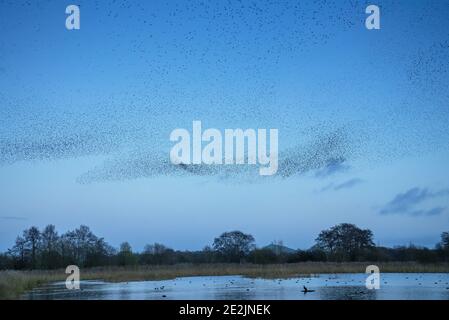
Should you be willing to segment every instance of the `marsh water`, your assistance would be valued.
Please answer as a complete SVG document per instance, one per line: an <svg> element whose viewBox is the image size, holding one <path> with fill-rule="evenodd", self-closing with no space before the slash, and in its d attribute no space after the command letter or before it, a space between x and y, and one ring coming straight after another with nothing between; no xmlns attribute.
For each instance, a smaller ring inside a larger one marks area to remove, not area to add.
<svg viewBox="0 0 449 320"><path fill-rule="evenodd" d="M224 299L228 300L277 299L319 300L366 299L388 300L393 299L428 299L449 300L449 273L389 273L380 275L380 288L371 290L365 287L366 274L323 274L307 277L302 277L286 279L255 279L238 276L221 276L187 277L161 281L143 281L112 283L100 281L80 281L80 290L67 290L64 282L52 283L35 289L25 294L22 299L85 299L92 300L139 299L192 299L205 300ZM301 292L304 286L315 291L306 293Z"/></svg>

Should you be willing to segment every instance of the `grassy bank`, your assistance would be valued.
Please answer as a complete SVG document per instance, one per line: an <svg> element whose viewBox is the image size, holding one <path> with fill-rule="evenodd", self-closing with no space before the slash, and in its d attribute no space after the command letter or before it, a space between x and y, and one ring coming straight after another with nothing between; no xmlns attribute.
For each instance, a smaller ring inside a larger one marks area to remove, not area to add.
<svg viewBox="0 0 449 320"><path fill-rule="evenodd" d="M166 266L108 267L81 269L81 280L102 280L112 282L148 280L161 280L187 276L206 276L241 275L249 277L272 278L286 278L304 275L327 273L364 273L367 265L371 263L358 263L304 262L306 263L261 265L251 264L201 264L197 265L185 264ZM35 287L48 282L66 280L66 275L63 270L45 271L41 270L33 271L0 271L0 299L12 299L17 298L23 293ZM418 273L449 272L449 263L427 264L421 264L414 262L389 262L387 263L372 263L378 265L381 272L388 273L392 272L405 273Z"/></svg>
<svg viewBox="0 0 449 320"><path fill-rule="evenodd" d="M41 270L37 271L0 271L0 299L13 299L18 298L21 294L38 286L42 284L59 280L65 278L63 275L64 271L60 270L59 272L53 271L46 271Z"/></svg>

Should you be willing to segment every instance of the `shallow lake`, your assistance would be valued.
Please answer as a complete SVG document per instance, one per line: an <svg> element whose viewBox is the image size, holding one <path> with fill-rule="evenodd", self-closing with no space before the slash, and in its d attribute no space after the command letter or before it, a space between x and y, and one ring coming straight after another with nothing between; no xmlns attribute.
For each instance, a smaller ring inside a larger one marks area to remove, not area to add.
<svg viewBox="0 0 449 320"><path fill-rule="evenodd" d="M366 274L322 274L309 277L302 277L286 279L253 279L240 276L224 276L186 277L160 281L146 281L111 283L100 281L80 281L80 290L67 290L64 282L52 283L35 289L25 294L22 299L122 299L126 300L131 299L180 299L205 300L224 299L229 300L274 299L323 300L358 299L376 299L380 300L399 299L428 299L449 300L449 273L389 273L380 275L380 290L368 290L365 286ZM316 291L305 293L301 292L303 286Z"/></svg>

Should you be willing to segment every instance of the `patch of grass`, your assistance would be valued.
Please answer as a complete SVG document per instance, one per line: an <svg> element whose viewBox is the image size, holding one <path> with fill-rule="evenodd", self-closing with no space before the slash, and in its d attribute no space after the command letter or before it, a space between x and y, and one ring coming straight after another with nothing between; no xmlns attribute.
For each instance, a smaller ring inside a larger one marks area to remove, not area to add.
<svg viewBox="0 0 449 320"><path fill-rule="evenodd" d="M393 272L402 273L430 273L449 272L449 263L431 264L421 264L414 262L396 262L380 263L358 262L351 263L315 262L305 262L303 263L279 264L260 265L254 264L182 264L166 266L152 266L118 267L92 268L84 271L83 275L83 279L100 279L113 282L144 280L155 280L170 279L178 277L191 276L209 276L232 275L241 275L256 278L258 277L271 279L276 278L287 278L301 275L305 275L325 273L364 273L368 265L373 264L379 266L381 272L389 273Z"/></svg>
<svg viewBox="0 0 449 320"><path fill-rule="evenodd" d="M255 278L265 278L269 279L282 278L288 278L307 275L327 273L364 273L368 265L373 264L379 266L381 273L449 273L449 263L427 264L421 264L414 262L391 262L383 263L375 262L371 263L367 262L340 263L328 262L305 262L302 263L259 265L253 264L181 264L165 266L138 266L116 267L101 267L81 269L81 280L101 280L111 282L140 281L147 280L163 280L189 276L211 276L240 275ZM48 271L44 270L26 271L0 271L0 299L17 299L25 292L46 283L65 280L67 276L64 269Z"/></svg>
<svg viewBox="0 0 449 320"><path fill-rule="evenodd" d="M60 274L53 271L34 270L36 271L0 271L0 299L14 299L18 298L21 294L38 286L42 284L59 280L65 279L64 271Z"/></svg>

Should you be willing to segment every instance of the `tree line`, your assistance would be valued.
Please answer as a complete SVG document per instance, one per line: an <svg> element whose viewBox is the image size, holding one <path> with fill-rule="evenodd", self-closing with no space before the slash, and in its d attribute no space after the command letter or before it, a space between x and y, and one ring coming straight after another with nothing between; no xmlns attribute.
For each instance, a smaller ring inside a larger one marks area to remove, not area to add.
<svg viewBox="0 0 449 320"><path fill-rule="evenodd" d="M320 232L315 241L315 245L307 250L289 250L278 244L262 248L256 248L254 236L238 231L225 232L213 240L213 244L198 251L178 251L158 243L145 245L143 252L134 252L128 242L122 243L118 249L111 246L102 238L97 236L86 226L82 225L76 229L59 235L54 225L48 225L42 231L33 226L23 231L22 235L17 237L14 245L4 253L0 255L0 269L49 269L62 268L68 265L73 264L83 267L111 266L154 265L186 263L255 263L259 264L280 263L290 263L310 261L414 261L426 263L449 261L449 232L442 232L441 241L432 249L412 245L389 248L374 245L372 231L367 229L361 229L352 224L343 223Z"/></svg>

